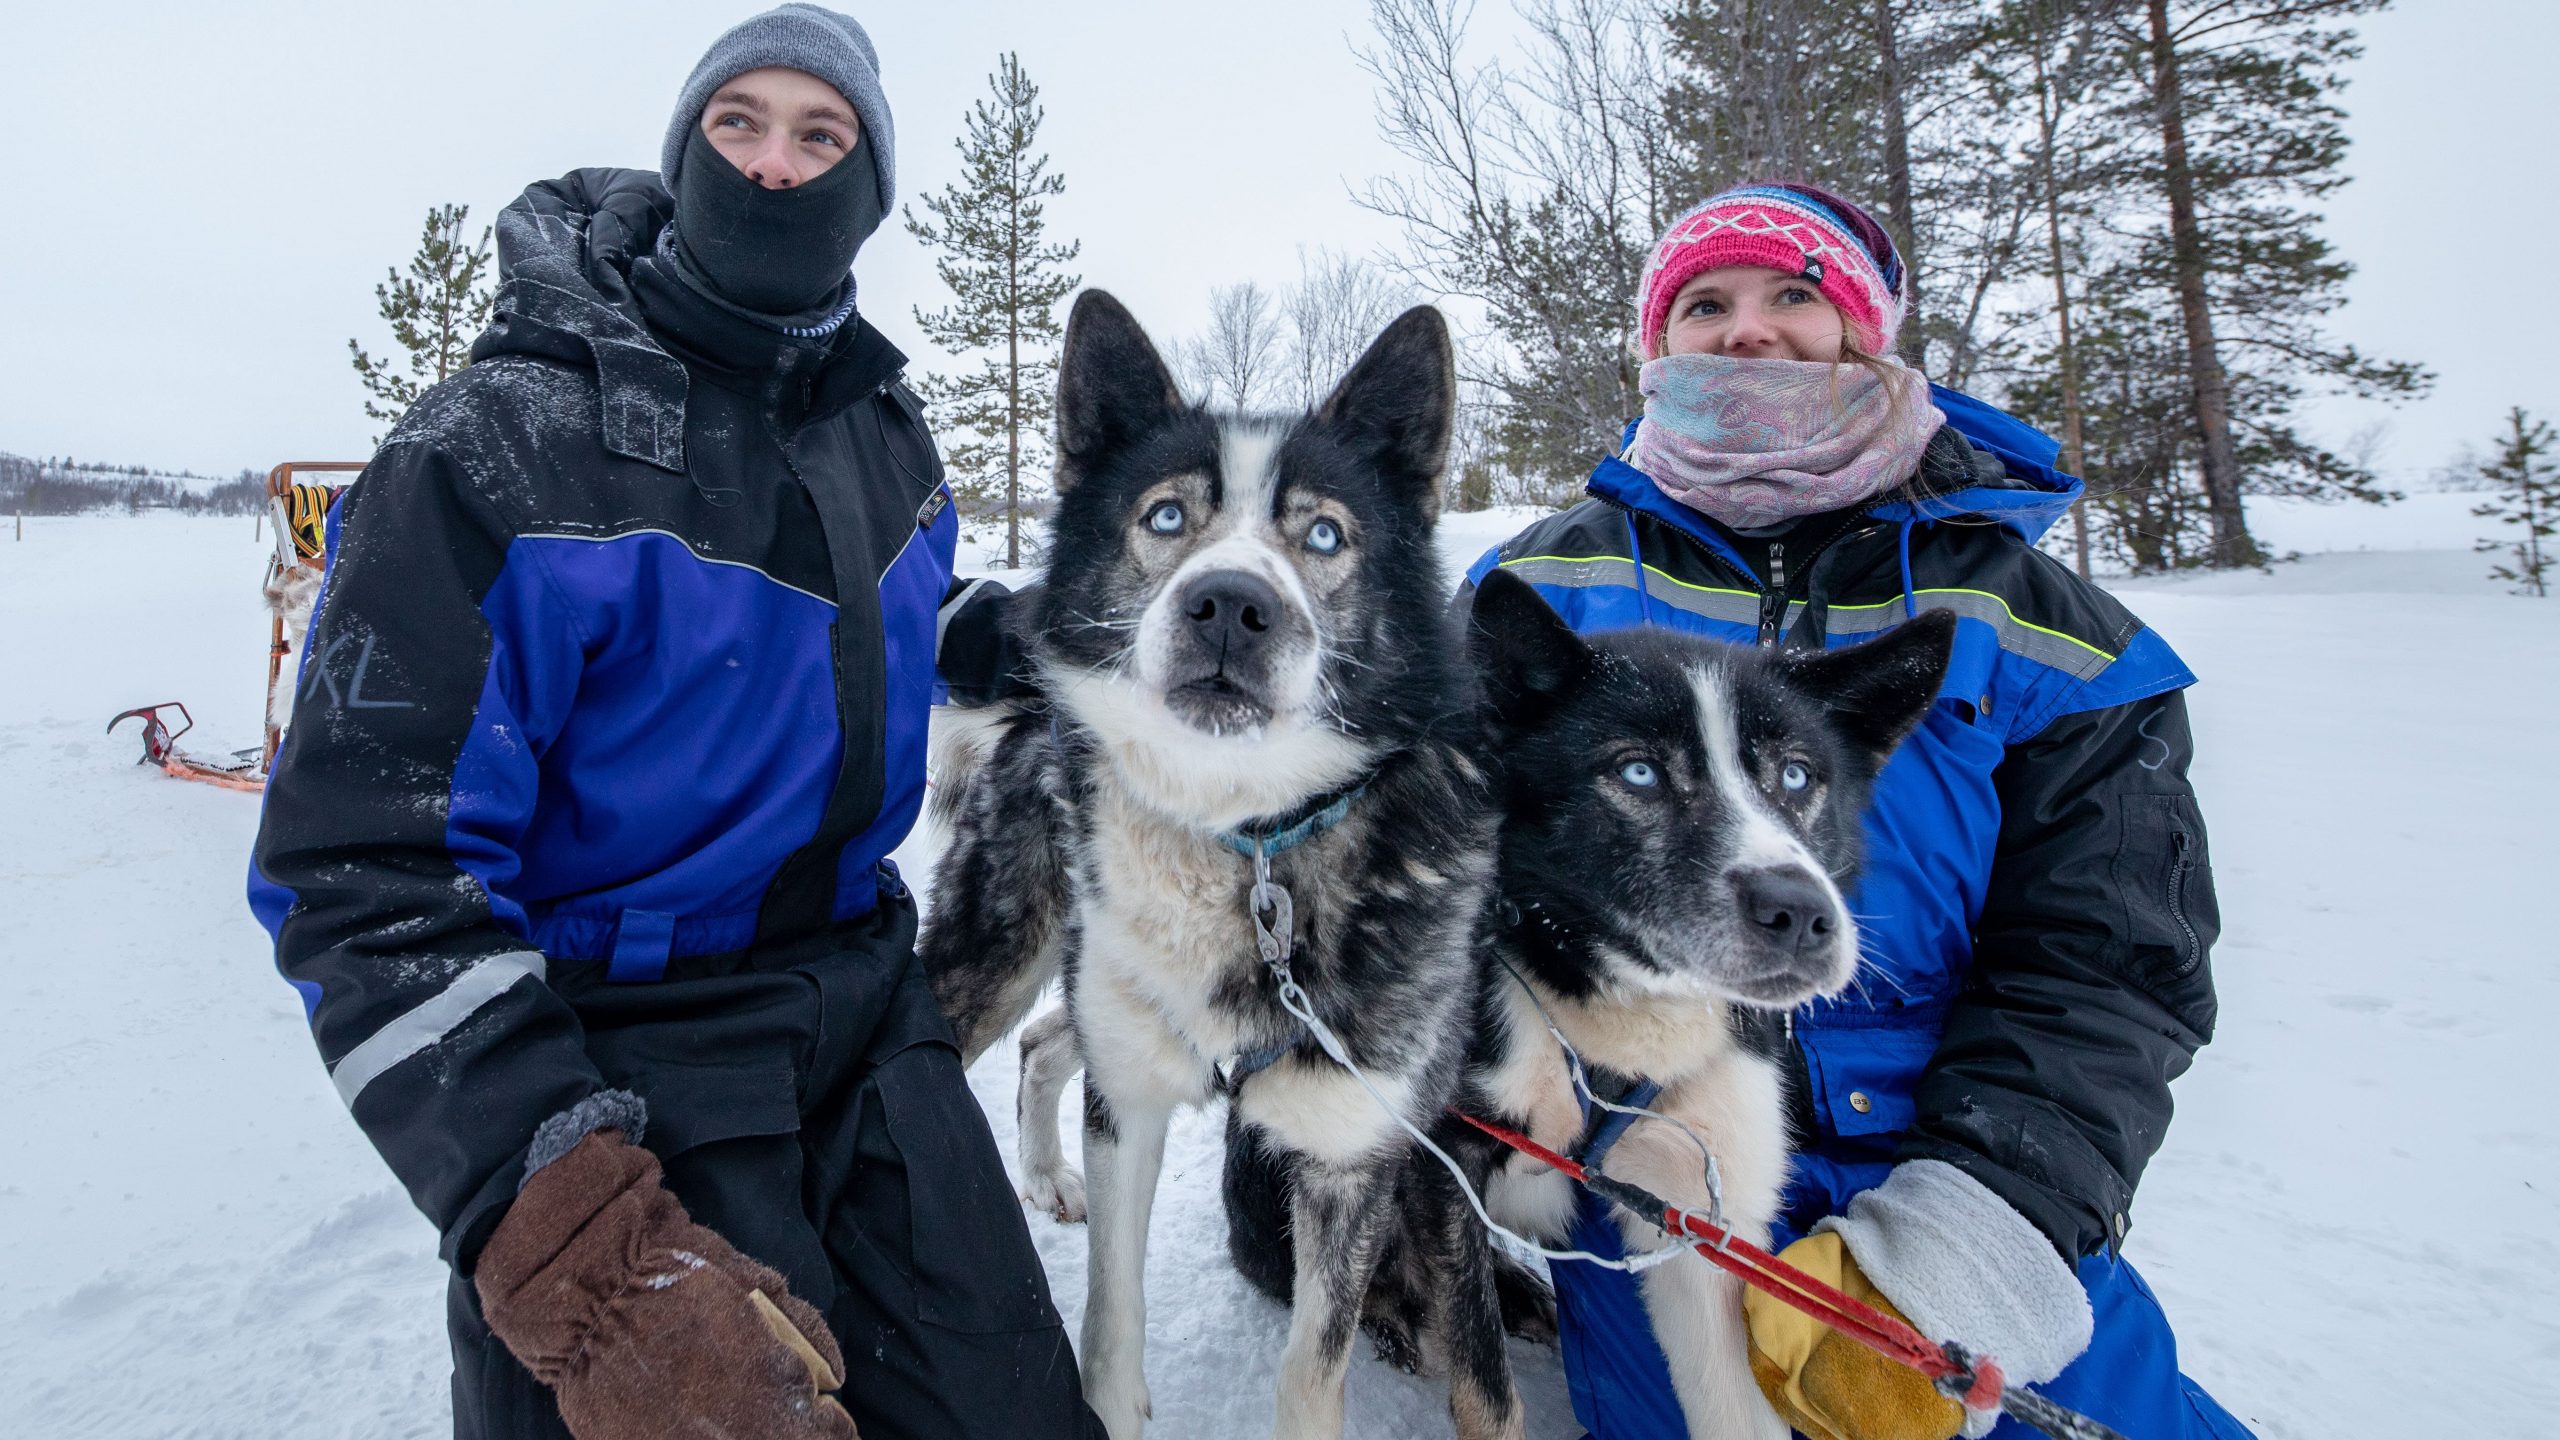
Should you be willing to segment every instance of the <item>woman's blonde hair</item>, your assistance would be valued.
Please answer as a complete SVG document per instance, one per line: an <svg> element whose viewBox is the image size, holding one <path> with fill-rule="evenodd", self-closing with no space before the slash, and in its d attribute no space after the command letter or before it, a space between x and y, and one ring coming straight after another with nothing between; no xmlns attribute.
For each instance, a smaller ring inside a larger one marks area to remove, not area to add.
<svg viewBox="0 0 2560 1440"><path fill-rule="evenodd" d="M1854 365L1872 375L1885 390L1888 399L1887 428L1898 426L1903 420L1914 391L1925 383L1919 373L1897 357L1873 355L1864 350L1844 315L1840 356L1833 362L1835 401L1837 389L1837 371L1841 366Z"/></svg>

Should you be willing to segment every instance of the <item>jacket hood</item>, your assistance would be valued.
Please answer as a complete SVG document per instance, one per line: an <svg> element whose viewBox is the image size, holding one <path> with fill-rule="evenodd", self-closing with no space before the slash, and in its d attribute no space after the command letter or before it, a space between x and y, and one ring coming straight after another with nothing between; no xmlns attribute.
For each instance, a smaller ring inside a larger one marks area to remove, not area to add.
<svg viewBox="0 0 2560 1440"><path fill-rule="evenodd" d="M1922 464L1932 493L1920 501L1894 499L1875 505L1871 513L1883 520L1931 522L1965 516L1993 519L2011 528L2032 544L2040 539L2083 494L2083 481L2058 470L2059 443L2034 427L1983 401L1932 383L1929 396L1947 421ZM1632 510L1656 516L1709 541L1720 554L1730 549L1704 527L1704 517L1663 493L1649 478L1617 456L1604 457L1586 484L1588 492ZM1621 454L1632 438L1636 424L1630 422L1619 443ZM1966 454L1953 453L1947 443L1961 437Z"/></svg>
<svg viewBox="0 0 2560 1440"><path fill-rule="evenodd" d="M1916 502L1896 500L1878 506L1874 512L1881 519L1932 522L1966 515L1998 520L2034 544L2083 496L2085 482L2058 469L2059 441L1995 406L1932 382L1929 397L1946 418L1946 426L1969 443L1977 459L1997 462L1980 467L1981 478Z"/></svg>
<svg viewBox="0 0 2560 1440"><path fill-rule="evenodd" d="M684 365L659 344L642 322L628 282L632 261L648 252L673 213L674 202L650 171L590 168L533 184L498 216L496 239L500 278L490 326L472 346L473 361L504 355L527 355L595 369L600 386L602 442L610 452L683 474L687 376Z"/></svg>

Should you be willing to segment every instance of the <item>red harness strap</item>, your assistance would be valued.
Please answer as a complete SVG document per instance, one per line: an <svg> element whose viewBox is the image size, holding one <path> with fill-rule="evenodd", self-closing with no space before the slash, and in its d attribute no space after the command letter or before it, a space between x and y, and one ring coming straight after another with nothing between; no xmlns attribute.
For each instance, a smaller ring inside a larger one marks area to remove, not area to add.
<svg viewBox="0 0 2560 1440"><path fill-rule="evenodd" d="M2125 1440L2118 1432L2021 1387L2009 1387L1995 1359L1970 1355L1959 1346L1932 1341L1905 1322L1877 1310L1723 1228L1668 1203L1633 1184L1589 1172L1585 1166L1521 1134L1452 1108L1449 1113L1498 1141L1557 1170L1606 1199L1687 1238L1703 1258L1883 1356L1930 1378L1942 1392L1975 1410L2003 1410L2061 1440Z"/></svg>

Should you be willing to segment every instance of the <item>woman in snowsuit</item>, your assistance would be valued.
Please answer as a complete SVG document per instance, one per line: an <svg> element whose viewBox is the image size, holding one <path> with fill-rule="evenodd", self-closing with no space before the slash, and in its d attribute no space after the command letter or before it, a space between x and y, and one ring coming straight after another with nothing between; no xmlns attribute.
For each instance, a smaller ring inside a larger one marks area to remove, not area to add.
<svg viewBox="0 0 2560 1440"><path fill-rule="evenodd" d="M256 849L250 892L343 1101L443 1239L456 1433L468 1440L629 1440L680 1433L818 1440L1099 1435L1022 1216L913 951L917 912L888 857L918 815L927 711L938 689L1006 673L986 592L952 585L955 516L902 355L858 314L850 266L893 200L893 133L871 41L850 18L797 3L746 20L713 44L675 105L658 173L589 169L534 186L500 218L496 316L467 369L419 398L330 517L328 566Z"/></svg>
<svg viewBox="0 0 2560 1440"><path fill-rule="evenodd" d="M1670 225L1650 260L1639 295L1645 413L1590 477L1586 502L1533 526L1476 564L1527 578L1578 630L1664 625L1742 644L1826 648L1869 638L1928 608L1960 617L1954 659L1934 711L1891 761L1873 795L1865 875L1852 903L1869 961L1851 995L1788 1016L1763 1039L1789 1065L1798 1154L1777 1241L1791 1260L1902 1311L1924 1331L1994 1353L2010 1375L2141 1440L2238 1440L2249 1432L2178 1371L2169 1323L2119 1248L2129 1231L2135 1185L2170 1120L2169 1084L2210 1036L2216 1010L2206 955L2218 929L2202 821L2186 776L2192 746L2181 690L2194 678L2165 643L2113 600L2034 548L2082 487L2053 468L2053 442L2000 412L1922 381L1891 358L1905 302L1901 261L1883 228L1856 206L1809 186L1754 185L1711 197ZM1989 1425L1885 1362L1755 1294L1750 1309L1754 1370L1778 1413L1816 1440L1940 1437ZM1577 1413L1598 1440L1675 1440L1688 1434L1631 1276L1584 1264L1556 1266L1566 1365ZM1588 1198L1573 1243L1615 1254L1618 1231Z"/></svg>

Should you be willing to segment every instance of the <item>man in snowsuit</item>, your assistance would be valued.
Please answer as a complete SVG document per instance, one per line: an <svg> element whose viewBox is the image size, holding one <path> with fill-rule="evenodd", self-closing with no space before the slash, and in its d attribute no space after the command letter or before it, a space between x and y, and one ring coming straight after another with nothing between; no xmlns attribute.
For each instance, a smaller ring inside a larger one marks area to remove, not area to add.
<svg viewBox="0 0 2560 1440"><path fill-rule="evenodd" d="M420 398L331 517L329 566L257 845L250 890L343 1101L444 1238L459 1436L660 1435L951 1437L1099 1435L1018 1206L912 951L916 909L886 855L910 830L923 790L926 711L938 687L1005 673L989 592L952 585L955 515L900 353L856 313L851 261L891 205L894 138L870 40L851 19L787 4L722 35L686 83L655 175L590 169L534 186L501 217L497 315L464 373Z"/></svg>

